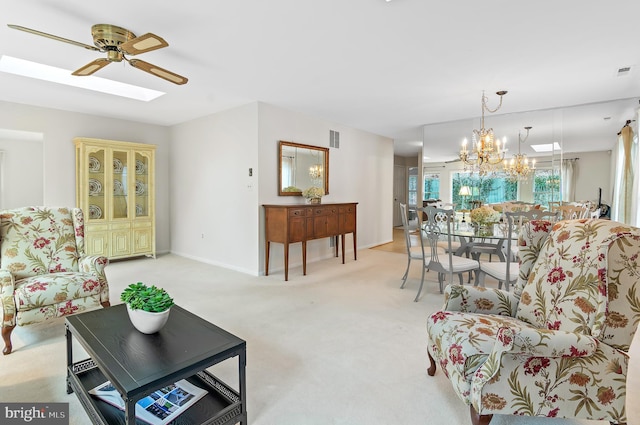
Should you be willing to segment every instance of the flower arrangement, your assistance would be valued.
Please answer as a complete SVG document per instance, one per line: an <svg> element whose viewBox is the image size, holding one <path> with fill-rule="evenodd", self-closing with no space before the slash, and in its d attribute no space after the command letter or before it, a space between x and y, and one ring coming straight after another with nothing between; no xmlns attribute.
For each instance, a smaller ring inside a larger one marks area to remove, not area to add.
<svg viewBox="0 0 640 425"><path fill-rule="evenodd" d="M306 189L302 192L302 196L308 199L321 198L325 193L323 188L315 186L313 186Z"/></svg>
<svg viewBox="0 0 640 425"><path fill-rule="evenodd" d="M470 214L471 221L476 223L483 224L495 223L499 221L501 214L490 206L484 205L471 211Z"/></svg>
<svg viewBox="0 0 640 425"><path fill-rule="evenodd" d="M141 310L149 312L162 312L168 309L174 305L174 302L165 289L159 288L154 285L150 286L150 287L141 282L134 284L130 284L121 294L120 299L127 304L133 310Z"/></svg>

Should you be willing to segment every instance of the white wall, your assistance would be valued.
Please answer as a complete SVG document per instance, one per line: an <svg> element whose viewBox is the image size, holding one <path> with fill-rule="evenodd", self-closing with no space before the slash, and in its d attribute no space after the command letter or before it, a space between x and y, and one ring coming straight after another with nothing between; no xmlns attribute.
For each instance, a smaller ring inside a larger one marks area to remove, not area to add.
<svg viewBox="0 0 640 425"><path fill-rule="evenodd" d="M283 140L328 148L330 129L340 132L340 145L338 149L330 148L329 157L329 194L323 198L322 203L343 202L357 202L357 247L361 249L392 241L393 221L392 204L388 201L393 198L393 140L391 139L300 113L290 111L268 104L260 103L259 113L260 187L259 204L289 204L304 203L301 197L278 197L277 155L278 151L278 141ZM333 252L328 238L307 242L307 263L331 257ZM270 273L283 269L283 249L281 244L272 244L270 255ZM290 279L295 279L297 275L291 273L291 268L301 264L301 244L295 244L290 247ZM260 273L264 273L264 211L260 207ZM345 244L347 259L353 260L353 240L348 235Z"/></svg>
<svg viewBox="0 0 640 425"><path fill-rule="evenodd" d="M42 205L44 200L44 173L43 169L44 161L42 140L36 140L4 139L0 138L0 165L1 169L0 182L0 208L5 209L17 208L27 205Z"/></svg>
<svg viewBox="0 0 640 425"><path fill-rule="evenodd" d="M364 248L392 241L392 208L389 202L393 195L393 143L391 139L262 103L257 102L171 127L166 127L5 102L0 102L0 128L44 133L44 204L51 206L75 206L75 166L74 137L88 137L157 144L156 174L157 252L171 251L206 262L256 275L264 272L263 203L303 203L302 197L279 197L277 187L277 146L279 140L289 140L312 145L328 147L330 130L340 131L340 149L330 149L330 193L323 202L358 202L358 248ZM308 243L308 263L332 256L328 238ZM273 246L270 270L276 272L283 268L282 247ZM301 250L299 244L291 246L290 268L301 263ZM349 235L346 245L352 259L352 241ZM253 168L253 176L249 177L249 168Z"/></svg>
<svg viewBox="0 0 640 425"><path fill-rule="evenodd" d="M86 137L118 140L153 144L157 144L156 165L156 176L157 248L158 252L166 252L170 250L169 227L169 177L168 173L169 131L167 127L45 108L7 102L0 102L0 128L11 130L37 132L43 133L44 177L43 191L44 195L43 204L49 206L75 206L75 152L72 140L76 137ZM41 183L42 177L33 177Z"/></svg>
<svg viewBox="0 0 640 425"><path fill-rule="evenodd" d="M187 257L256 275L264 273L264 215L262 204L290 204L303 203L303 197L278 197L278 140L285 140L328 148L330 130L340 131L340 149L331 149L329 163L329 194L323 198L323 202L358 202L358 247L363 248L392 240L392 213L386 202L391 196L393 180L393 140L262 103L257 102L178 125L172 128L171 168L172 215L172 251ZM308 243L308 263L332 256L328 238ZM283 250L281 244L273 244L270 271L277 272L283 269ZM301 244L290 246L290 269L301 264ZM348 236L347 247L352 247L352 240ZM253 168L253 176L249 178L249 168Z"/></svg>
<svg viewBox="0 0 640 425"><path fill-rule="evenodd" d="M258 159L258 103L253 103L204 117L174 126L171 131L172 140L170 165L171 183L171 249L174 253L201 261L257 275L259 251L258 218L259 211L258 184L260 177ZM249 168L253 168L253 176L249 177Z"/></svg>
<svg viewBox="0 0 640 425"><path fill-rule="evenodd" d="M587 200L598 201L598 188L602 188L602 203L612 206L612 195L610 192L610 181L611 155L610 151L600 151L597 152L568 153L564 154L564 158L580 158L576 163L577 168L576 179L576 201Z"/></svg>

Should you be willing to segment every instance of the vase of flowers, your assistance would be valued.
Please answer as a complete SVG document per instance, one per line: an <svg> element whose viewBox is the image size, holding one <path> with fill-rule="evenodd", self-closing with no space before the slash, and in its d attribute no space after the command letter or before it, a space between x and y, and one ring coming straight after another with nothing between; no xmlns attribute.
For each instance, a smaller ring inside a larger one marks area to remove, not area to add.
<svg viewBox="0 0 640 425"><path fill-rule="evenodd" d="M470 213L470 218L472 223L476 229L476 232L481 236L489 236L493 235L493 225L498 222L501 214L490 206L485 205L474 209Z"/></svg>
<svg viewBox="0 0 640 425"><path fill-rule="evenodd" d="M174 304L173 300L163 288L159 288L154 285L148 286L141 282L129 285L121 294L121 301L126 303L128 315L134 327L139 331L146 334L151 334L159 331L166 323L169 317L170 309Z"/></svg>
<svg viewBox="0 0 640 425"><path fill-rule="evenodd" d="M321 203L321 199L325 193L323 188L315 186L313 186L306 189L302 192L302 196L306 198L308 203L313 204L317 204Z"/></svg>

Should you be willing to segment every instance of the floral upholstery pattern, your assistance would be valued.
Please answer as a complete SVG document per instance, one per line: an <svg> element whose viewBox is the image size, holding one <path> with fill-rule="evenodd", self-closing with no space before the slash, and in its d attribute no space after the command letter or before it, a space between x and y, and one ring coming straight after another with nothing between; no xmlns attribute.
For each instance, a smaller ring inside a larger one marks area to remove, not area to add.
<svg viewBox="0 0 640 425"><path fill-rule="evenodd" d="M533 221L524 225L519 240L521 260L519 277L513 292L473 287L450 286L446 288L444 309L430 315L427 322L429 354L450 380L457 395L480 415L504 414L595 419L604 419L616 423L626 423L625 403L629 348L640 319L640 263L640 229L607 220L581 219L555 223Z"/></svg>
<svg viewBox="0 0 640 425"><path fill-rule="evenodd" d="M5 328L33 323L107 305L109 301L109 290L104 268L109 263L105 256L86 256L84 250L84 219L81 209L35 207L19 208L0 212L0 299L3 315L2 324L4 338Z"/></svg>

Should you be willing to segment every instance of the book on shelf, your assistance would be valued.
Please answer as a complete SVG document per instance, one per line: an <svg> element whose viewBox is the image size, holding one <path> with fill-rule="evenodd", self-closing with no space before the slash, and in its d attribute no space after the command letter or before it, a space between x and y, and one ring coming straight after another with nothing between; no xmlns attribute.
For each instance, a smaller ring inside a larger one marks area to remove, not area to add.
<svg viewBox="0 0 640 425"><path fill-rule="evenodd" d="M194 385L184 379L164 387L139 400L135 406L135 413L137 418L152 425L164 425L173 420L204 396L207 391ZM124 411L125 407L125 403L120 394L110 381L107 381L90 390L89 393L110 404Z"/></svg>

